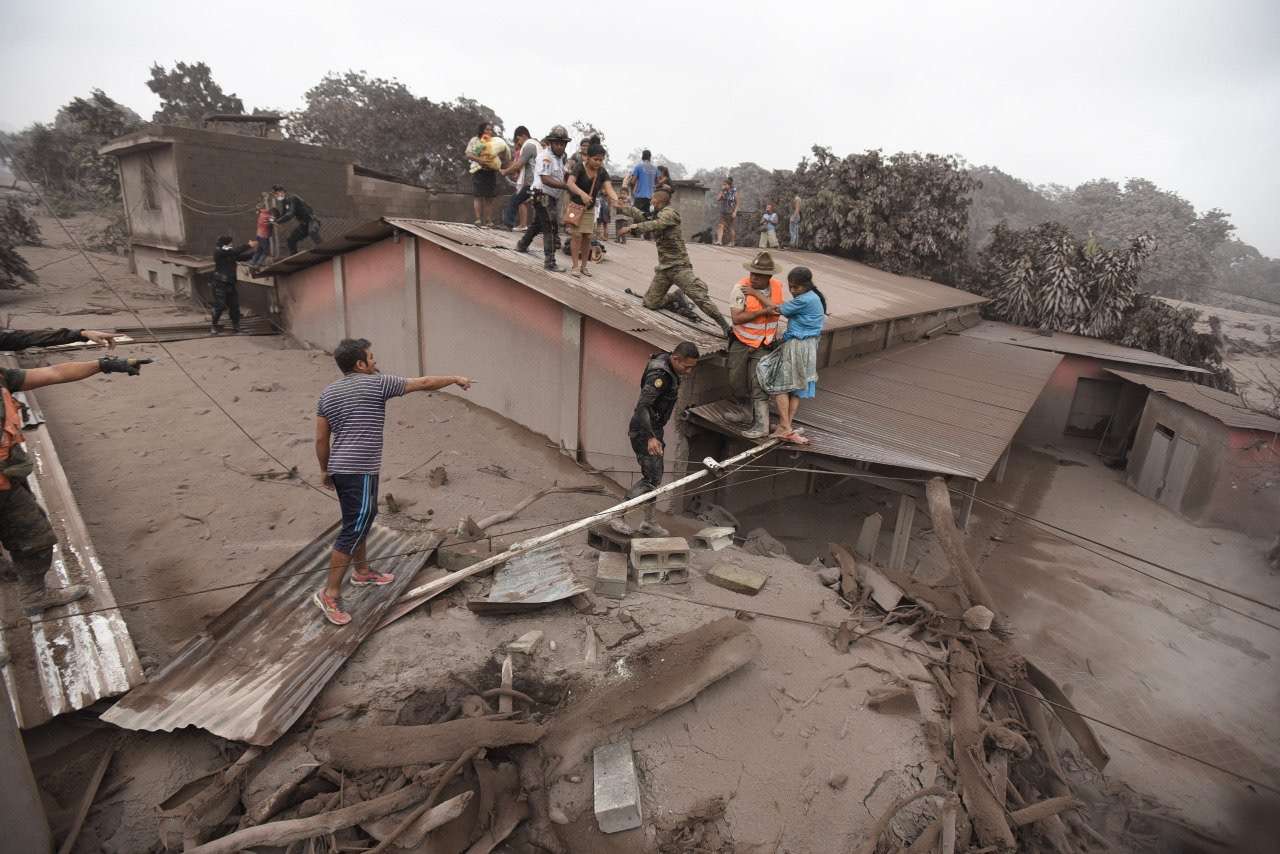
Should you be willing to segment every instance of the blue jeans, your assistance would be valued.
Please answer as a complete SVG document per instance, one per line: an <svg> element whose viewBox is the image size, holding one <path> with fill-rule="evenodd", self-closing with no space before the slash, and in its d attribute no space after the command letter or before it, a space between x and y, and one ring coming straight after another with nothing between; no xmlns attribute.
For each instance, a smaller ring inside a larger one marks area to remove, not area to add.
<svg viewBox="0 0 1280 854"><path fill-rule="evenodd" d="M796 219L792 219L790 222L789 229L790 245L793 247L798 246L799 242L800 221Z"/></svg>
<svg viewBox="0 0 1280 854"><path fill-rule="evenodd" d="M523 187L510 197L507 204L502 213L502 222L510 228L515 228L517 220L517 213L519 206L528 200L531 195L530 188Z"/></svg>

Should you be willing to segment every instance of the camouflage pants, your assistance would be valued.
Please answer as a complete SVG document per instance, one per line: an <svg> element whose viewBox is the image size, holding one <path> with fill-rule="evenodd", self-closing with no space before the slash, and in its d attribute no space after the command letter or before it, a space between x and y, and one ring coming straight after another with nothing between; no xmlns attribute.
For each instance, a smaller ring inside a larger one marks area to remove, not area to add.
<svg viewBox="0 0 1280 854"><path fill-rule="evenodd" d="M727 363L730 387L734 397L741 403L757 400L764 400L768 398L757 380L757 367L761 359L769 350L764 347L750 348L733 336L729 341Z"/></svg>
<svg viewBox="0 0 1280 854"><path fill-rule="evenodd" d="M677 288L710 318L723 328L728 329L728 324L718 308L710 298L706 284L696 276L691 267L684 266L670 269L655 269L654 277L643 301L646 308L657 310L663 307L666 302L668 294L672 287Z"/></svg>
<svg viewBox="0 0 1280 854"><path fill-rule="evenodd" d="M21 579L33 581L38 580L42 581L51 564L53 547L58 543L57 538L44 511L27 485L25 479L11 479L9 489L0 490L0 543L8 552Z"/></svg>

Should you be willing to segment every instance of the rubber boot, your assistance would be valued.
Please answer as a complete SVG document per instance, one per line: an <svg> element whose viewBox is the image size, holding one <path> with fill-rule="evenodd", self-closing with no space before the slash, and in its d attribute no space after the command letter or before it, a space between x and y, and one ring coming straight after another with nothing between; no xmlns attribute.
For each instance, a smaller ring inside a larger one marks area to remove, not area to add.
<svg viewBox="0 0 1280 854"><path fill-rule="evenodd" d="M24 580L21 584L22 591L20 599L24 613L30 616L38 615L47 610L69 604L87 596L89 591L87 586L82 584L74 584L61 588L50 590L45 587L42 579L33 581Z"/></svg>
<svg viewBox="0 0 1280 854"><path fill-rule="evenodd" d="M765 437L769 431L769 412L767 400L754 400L753 405L753 422L743 433L743 437L751 439L757 439Z"/></svg>
<svg viewBox="0 0 1280 854"><path fill-rule="evenodd" d="M745 405L742 401L734 400L735 408L725 413L723 417L727 421L734 424L748 424L752 422L753 414L750 400L746 401Z"/></svg>
<svg viewBox="0 0 1280 854"><path fill-rule="evenodd" d="M669 531L656 523L656 508L655 503L651 502L645 505L645 518L637 530L637 535L641 537L659 538L669 536Z"/></svg>

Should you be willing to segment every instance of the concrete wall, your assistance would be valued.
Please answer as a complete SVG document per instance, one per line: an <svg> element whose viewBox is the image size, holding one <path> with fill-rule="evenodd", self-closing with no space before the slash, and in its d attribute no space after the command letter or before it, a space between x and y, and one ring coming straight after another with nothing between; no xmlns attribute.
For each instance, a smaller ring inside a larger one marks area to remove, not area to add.
<svg viewBox="0 0 1280 854"><path fill-rule="evenodd" d="M345 303L338 300L343 284L339 278L343 255L329 262L316 265L286 276L276 278L283 324L299 341L330 352L346 334Z"/></svg>
<svg viewBox="0 0 1280 854"><path fill-rule="evenodd" d="M171 145L141 150L133 155L120 159L119 166L121 187L132 240L160 248L177 249L184 243L183 211L177 191L178 179L174 154Z"/></svg>
<svg viewBox="0 0 1280 854"><path fill-rule="evenodd" d="M583 323L583 352L589 356L583 361L580 407L581 440L584 460L596 468L639 470L627 437L628 423L634 410L644 366L656 347L587 317ZM673 449L676 444L675 427L669 424L665 440ZM627 473L618 473L613 478L627 486L633 481Z"/></svg>
<svg viewBox="0 0 1280 854"><path fill-rule="evenodd" d="M347 337L367 339L373 343L380 369L385 372L406 376L420 375L417 330L414 324L417 305L406 279L405 243L412 241L388 239L335 258L334 263L341 263L345 305Z"/></svg>
<svg viewBox="0 0 1280 854"><path fill-rule="evenodd" d="M1172 509L1196 523L1226 527L1262 537L1274 537L1280 515L1280 440L1273 434L1229 428L1207 415L1159 394L1151 393L1148 397L1127 466L1127 482L1135 489L1151 446L1152 436L1158 425L1195 444L1197 452L1181 503Z"/></svg>
<svg viewBox="0 0 1280 854"><path fill-rule="evenodd" d="M384 217L431 218L432 193L428 189L366 175L358 175L352 168L349 173L349 192L353 200L356 216L368 220Z"/></svg>

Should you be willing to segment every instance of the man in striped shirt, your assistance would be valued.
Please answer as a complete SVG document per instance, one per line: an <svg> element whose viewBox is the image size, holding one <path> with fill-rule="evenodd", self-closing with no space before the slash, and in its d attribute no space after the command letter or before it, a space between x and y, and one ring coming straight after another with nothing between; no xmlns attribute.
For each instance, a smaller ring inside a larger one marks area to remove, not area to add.
<svg viewBox="0 0 1280 854"><path fill-rule="evenodd" d="M313 596L313 600L332 624L347 625L352 617L340 607L340 588L345 571L355 561L351 581L355 586L386 585L395 580L393 575L369 569L364 541L377 513L379 472L381 464L386 400L412 392L437 390L453 385L469 390L470 379L459 376L431 376L408 378L379 374L370 342L365 339L344 339L334 351L334 358L344 377L325 387L317 405L316 452L326 487L337 491L343 521L334 545L326 587Z"/></svg>

